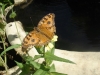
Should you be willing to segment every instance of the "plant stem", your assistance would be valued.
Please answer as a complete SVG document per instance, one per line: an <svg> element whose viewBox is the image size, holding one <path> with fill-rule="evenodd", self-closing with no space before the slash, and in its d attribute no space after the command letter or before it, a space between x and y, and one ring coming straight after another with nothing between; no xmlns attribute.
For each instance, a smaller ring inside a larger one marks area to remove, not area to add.
<svg viewBox="0 0 100 75"><path fill-rule="evenodd" d="M45 63L45 66L48 66L47 61L47 59L45 57L45 47L44 45L43 54L44 59Z"/></svg>
<svg viewBox="0 0 100 75"><path fill-rule="evenodd" d="M5 60L2 60L4 66L7 73L8 75L7 63L7 59L6 54L5 52L4 59ZM1 37L2 41L4 50L6 49L5 42L5 32L3 37L2 35ZM1 57L1 59L2 59L2 58Z"/></svg>

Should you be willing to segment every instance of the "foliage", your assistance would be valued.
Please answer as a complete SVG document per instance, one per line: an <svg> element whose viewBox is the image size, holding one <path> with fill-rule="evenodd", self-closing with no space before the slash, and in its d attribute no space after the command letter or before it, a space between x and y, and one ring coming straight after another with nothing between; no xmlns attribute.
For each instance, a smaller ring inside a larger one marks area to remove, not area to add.
<svg viewBox="0 0 100 75"><path fill-rule="evenodd" d="M7 59L6 52L15 48L19 47L21 45L16 45L8 47L7 46L6 37L5 33L6 19L5 13L7 13L5 11L6 7L7 7L13 4L11 0L4 0L0 1L0 43L3 44L3 47L0 46L1 50L2 48L3 50L0 54L0 66L4 67L7 73L8 73ZM12 10L13 10L13 9L12 8ZM13 11L12 12L13 14ZM14 17L13 16L13 18L14 18Z"/></svg>
<svg viewBox="0 0 100 75"><path fill-rule="evenodd" d="M39 55L35 55L34 58L30 56L24 56L23 58L25 61L25 63L22 63L15 61L19 67L22 71L20 75L26 75L24 74L29 75L29 74L32 75L67 75L65 74L56 72L55 69L55 65L51 62L56 61L58 61L63 62L75 64L75 63L67 59L62 58L55 55L54 56L55 45L54 47L55 41L53 41L51 42L46 46L36 47L37 52L38 50ZM41 63L37 62L39 61L36 62L36 60L37 60L40 58L44 59L45 60Z"/></svg>

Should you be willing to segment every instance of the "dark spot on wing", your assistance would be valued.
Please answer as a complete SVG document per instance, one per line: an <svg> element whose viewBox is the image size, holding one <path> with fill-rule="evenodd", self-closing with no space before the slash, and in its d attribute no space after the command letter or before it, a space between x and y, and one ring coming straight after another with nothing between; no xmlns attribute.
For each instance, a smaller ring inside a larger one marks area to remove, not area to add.
<svg viewBox="0 0 100 75"><path fill-rule="evenodd" d="M45 22L43 21L42 21L43 23Z"/></svg>
<svg viewBox="0 0 100 75"><path fill-rule="evenodd" d="M46 18L44 18L44 20L49 20Z"/></svg>
<svg viewBox="0 0 100 75"><path fill-rule="evenodd" d="M25 41L23 42L26 44L29 42Z"/></svg>
<svg viewBox="0 0 100 75"><path fill-rule="evenodd" d="M49 22L48 20L47 24L51 24L50 20Z"/></svg>
<svg viewBox="0 0 100 75"><path fill-rule="evenodd" d="M34 42L35 40L36 39L32 39L31 42Z"/></svg>
<svg viewBox="0 0 100 75"><path fill-rule="evenodd" d="M51 15L48 15L49 18L51 18Z"/></svg>
<svg viewBox="0 0 100 75"><path fill-rule="evenodd" d="M31 38L27 37L26 36L27 40L31 40L29 39Z"/></svg>
<svg viewBox="0 0 100 75"><path fill-rule="evenodd" d="M32 37L32 35L30 34L27 36Z"/></svg>

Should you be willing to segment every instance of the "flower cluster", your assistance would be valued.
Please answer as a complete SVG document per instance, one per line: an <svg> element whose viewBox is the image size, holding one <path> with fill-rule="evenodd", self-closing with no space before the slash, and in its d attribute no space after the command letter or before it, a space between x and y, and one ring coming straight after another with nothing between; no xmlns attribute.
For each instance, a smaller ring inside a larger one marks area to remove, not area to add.
<svg viewBox="0 0 100 75"><path fill-rule="evenodd" d="M49 44L45 47L45 51L50 50L53 48L54 48L54 44L53 43L57 41L58 36L56 35L54 35L54 36L50 43L47 43Z"/></svg>

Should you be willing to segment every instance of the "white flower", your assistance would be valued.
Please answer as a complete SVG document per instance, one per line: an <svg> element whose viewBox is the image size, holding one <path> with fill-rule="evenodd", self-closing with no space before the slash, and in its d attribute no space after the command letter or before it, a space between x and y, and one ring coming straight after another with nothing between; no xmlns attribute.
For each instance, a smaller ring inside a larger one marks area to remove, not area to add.
<svg viewBox="0 0 100 75"><path fill-rule="evenodd" d="M50 50L55 46L51 43L50 43L45 47L45 51Z"/></svg>
<svg viewBox="0 0 100 75"><path fill-rule="evenodd" d="M57 41L58 36L56 35L55 34L52 40L53 41Z"/></svg>
<svg viewBox="0 0 100 75"><path fill-rule="evenodd" d="M53 48L54 48L54 47L53 43L49 42L51 43L47 43L49 44L45 47L45 51L50 50ZM57 41L58 36L56 34L51 41L54 42Z"/></svg>

